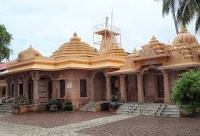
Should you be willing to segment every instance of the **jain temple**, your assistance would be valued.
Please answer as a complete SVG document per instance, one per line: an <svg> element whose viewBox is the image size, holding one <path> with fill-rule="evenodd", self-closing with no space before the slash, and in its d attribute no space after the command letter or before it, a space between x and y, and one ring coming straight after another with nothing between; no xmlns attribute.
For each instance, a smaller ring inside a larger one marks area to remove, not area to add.
<svg viewBox="0 0 200 136"><path fill-rule="evenodd" d="M0 64L0 97L9 97L10 99L20 95L25 97L26 99L38 104L45 104L52 99L58 99L62 101L68 100L72 101L74 109L80 109L84 107L84 103L95 102L102 102L106 103L111 101L111 96L120 93L120 103L127 103L131 102L140 103L144 102L153 103L172 104L170 97L175 80L178 78L178 75L191 69L196 69L200 67L200 47L195 36L189 32L185 27L182 27L179 34L174 38L172 42L168 45L160 41L154 36L144 45L138 51L135 49L130 53L125 52L121 45L120 38L120 28L110 25L107 22L94 27L94 36L101 37L94 43L100 45L99 52L88 44L81 40L76 32L72 36L68 42L62 44L50 57L45 57L32 46L20 52L15 60L6 63Z"/></svg>

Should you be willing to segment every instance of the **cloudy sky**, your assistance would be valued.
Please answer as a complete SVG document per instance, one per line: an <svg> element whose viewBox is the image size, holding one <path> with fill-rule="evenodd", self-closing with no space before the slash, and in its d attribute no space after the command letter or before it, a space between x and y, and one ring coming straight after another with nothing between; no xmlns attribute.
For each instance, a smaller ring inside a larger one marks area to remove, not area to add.
<svg viewBox="0 0 200 136"><path fill-rule="evenodd" d="M13 36L11 47L14 52L10 59L11 60L16 59L19 52L25 50L31 45L43 55L48 57L64 43L69 41L75 30L82 41L83 41L93 46L93 26L103 23L105 23L105 16L111 17L111 13L113 9L113 25L121 28L121 39L122 47L128 52L132 52L134 48L140 51L141 46L149 42L153 35L161 42L166 43L171 43L176 34L175 31L173 21L171 15L167 16L164 19L161 12L162 8L162 2L154 2L154 0L1 0L0 5L1 5L0 12L0 24L5 25L7 29ZM194 24L187 27L190 32L194 34Z"/></svg>

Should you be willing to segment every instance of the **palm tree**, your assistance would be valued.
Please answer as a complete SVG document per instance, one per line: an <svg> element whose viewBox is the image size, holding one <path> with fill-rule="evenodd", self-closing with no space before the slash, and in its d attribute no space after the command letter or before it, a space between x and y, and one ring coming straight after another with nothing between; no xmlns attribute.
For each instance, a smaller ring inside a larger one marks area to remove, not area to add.
<svg viewBox="0 0 200 136"><path fill-rule="evenodd" d="M196 19L195 26L195 32L197 32L199 30L200 26L200 1L198 0L180 0L178 7L177 14L177 20L179 24L184 26L188 24L193 20Z"/></svg>
<svg viewBox="0 0 200 136"><path fill-rule="evenodd" d="M179 32L178 27L178 23L176 17L176 5L177 5L179 1L177 0L162 0L162 4L163 2L162 7L162 12L163 18L164 16L169 14L169 12L171 12L173 17L175 28L177 35ZM161 1L159 0L153 0L156 1Z"/></svg>

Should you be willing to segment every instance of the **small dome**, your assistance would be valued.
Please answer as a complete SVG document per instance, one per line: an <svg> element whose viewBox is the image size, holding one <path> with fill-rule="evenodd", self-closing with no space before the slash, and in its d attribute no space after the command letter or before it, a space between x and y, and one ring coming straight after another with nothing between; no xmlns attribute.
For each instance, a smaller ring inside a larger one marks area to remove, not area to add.
<svg viewBox="0 0 200 136"><path fill-rule="evenodd" d="M125 49L115 46L113 46L113 47L109 49L106 53L108 56L112 56L125 57L127 56L127 53L123 50Z"/></svg>
<svg viewBox="0 0 200 136"><path fill-rule="evenodd" d="M83 42L81 42L81 39L77 36L76 31L73 36L70 40L69 42L65 43L59 47L59 49L55 51L51 57L55 58L53 59L67 58L71 58L75 57L73 58L80 57L89 57L89 58L91 57L98 56L98 53L91 47L87 44Z"/></svg>
<svg viewBox="0 0 200 136"><path fill-rule="evenodd" d="M39 52L32 47L32 45L29 45L31 46L27 49L19 53L18 56L17 60L20 61L28 60L33 59L37 57L38 58L39 57L43 57Z"/></svg>
<svg viewBox="0 0 200 136"><path fill-rule="evenodd" d="M172 46L178 46L182 44L189 45L187 46L196 45L198 44L198 42L195 36L189 32L187 30L185 27L181 27L183 28L181 29L179 34L175 37L172 43Z"/></svg>
<svg viewBox="0 0 200 136"><path fill-rule="evenodd" d="M139 53L136 49L135 47L132 53L132 56L134 56L138 57L139 55Z"/></svg>

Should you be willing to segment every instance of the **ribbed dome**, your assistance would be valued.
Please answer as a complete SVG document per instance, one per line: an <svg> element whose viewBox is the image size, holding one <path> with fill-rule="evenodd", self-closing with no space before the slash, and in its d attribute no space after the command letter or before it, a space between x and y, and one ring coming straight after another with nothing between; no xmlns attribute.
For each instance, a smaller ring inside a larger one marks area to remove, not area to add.
<svg viewBox="0 0 200 136"><path fill-rule="evenodd" d="M189 45L189 46L193 45L197 45L198 43L198 42L195 36L193 35L189 32L187 30L185 27L181 27L183 28L181 29L179 34L175 37L172 43L172 46L179 46L181 44Z"/></svg>
<svg viewBox="0 0 200 136"><path fill-rule="evenodd" d="M127 56L127 53L123 50L125 49L121 48L113 46L113 47L108 50L106 54L109 56L114 56L123 57Z"/></svg>
<svg viewBox="0 0 200 136"><path fill-rule="evenodd" d="M41 54L30 45L31 46L27 49L19 53L18 56L17 60L20 61L32 59L38 57L36 58L41 57L43 57Z"/></svg>
<svg viewBox="0 0 200 136"><path fill-rule="evenodd" d="M78 37L77 36L76 31L73 36L70 40L69 42L65 43L59 47L59 49L55 51L51 57L55 58L53 59L68 58L85 57L91 57L98 56L98 53L91 47L87 44L83 42L80 41L82 40Z"/></svg>

